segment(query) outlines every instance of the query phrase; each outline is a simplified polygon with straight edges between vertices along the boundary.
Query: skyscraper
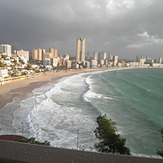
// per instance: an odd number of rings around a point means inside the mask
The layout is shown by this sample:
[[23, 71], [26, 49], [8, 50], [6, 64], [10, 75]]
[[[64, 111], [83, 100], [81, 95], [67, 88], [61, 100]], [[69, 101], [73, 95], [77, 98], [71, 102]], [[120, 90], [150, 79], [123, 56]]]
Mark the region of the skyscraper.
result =
[[32, 59], [37, 60], [41, 60], [42, 61], [44, 57], [45, 51], [45, 49], [33, 49], [32, 54]]
[[106, 52], [103, 52], [103, 57], [102, 55], [103, 58], [101, 59], [105, 60], [107, 57], [107, 56]]
[[113, 65], [114, 67], [117, 66], [118, 62], [118, 56], [113, 56]]
[[97, 52], [93, 52], [93, 59], [96, 60], [98, 59], [98, 53]]
[[76, 55], [76, 60], [79, 61], [83, 61], [81, 62], [85, 61], [85, 50], [86, 40], [83, 38], [78, 38], [77, 41]]
[[1, 53], [5, 53], [7, 55], [11, 57], [12, 53], [12, 49], [11, 45], [5, 44], [1, 44], [0, 47], [0, 51]]
[[158, 61], [158, 63], [160, 63], [161, 65], [162, 61], [162, 58], [160, 57]]
[[58, 57], [57, 50], [58, 49], [51, 48], [50, 47], [49, 52], [52, 53], [52, 58], [57, 57]]

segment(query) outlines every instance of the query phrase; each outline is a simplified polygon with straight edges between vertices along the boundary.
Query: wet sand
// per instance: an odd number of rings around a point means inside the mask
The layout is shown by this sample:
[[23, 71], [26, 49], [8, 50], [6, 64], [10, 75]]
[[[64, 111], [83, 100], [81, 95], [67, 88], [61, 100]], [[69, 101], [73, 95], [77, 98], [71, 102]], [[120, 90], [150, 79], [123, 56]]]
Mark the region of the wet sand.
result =
[[34, 77], [27, 79], [28, 78], [14, 80], [6, 83], [4, 85], [0, 86], [0, 109], [2, 109], [6, 104], [11, 102], [14, 100], [25, 97], [30, 93], [36, 88], [40, 87], [46, 84], [51, 81], [56, 82], [61, 78], [63, 77], [72, 75], [86, 72], [99, 71], [107, 70], [108, 68], [101, 68], [97, 69], [92, 69], [74, 70], [61, 70], [57, 72], [48, 72], [40, 74], [36, 74]]

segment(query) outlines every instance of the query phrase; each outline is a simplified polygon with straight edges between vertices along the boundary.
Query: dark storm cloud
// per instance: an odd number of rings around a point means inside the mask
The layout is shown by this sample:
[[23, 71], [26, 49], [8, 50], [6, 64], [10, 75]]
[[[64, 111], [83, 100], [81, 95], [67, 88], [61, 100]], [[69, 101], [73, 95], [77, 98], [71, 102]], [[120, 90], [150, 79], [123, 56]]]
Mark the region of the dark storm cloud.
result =
[[75, 56], [75, 46], [77, 37], [82, 37], [86, 38], [87, 44], [87, 51], [108, 51], [114, 54], [118, 55], [122, 58], [126, 57], [131, 58], [138, 54], [156, 57], [162, 56], [163, 34], [162, 28], [163, 24], [162, 18], [163, 14], [162, 10], [163, 2], [162, 0], [98, 0], [89, 0], [85, 1], [77, 0], [12, 0], [0, 0], [0, 43], [8, 43], [13, 45], [18, 49], [31, 50], [35, 48], [43, 48], [48, 49], [50, 46], [58, 49], [60, 53], [68, 53]]

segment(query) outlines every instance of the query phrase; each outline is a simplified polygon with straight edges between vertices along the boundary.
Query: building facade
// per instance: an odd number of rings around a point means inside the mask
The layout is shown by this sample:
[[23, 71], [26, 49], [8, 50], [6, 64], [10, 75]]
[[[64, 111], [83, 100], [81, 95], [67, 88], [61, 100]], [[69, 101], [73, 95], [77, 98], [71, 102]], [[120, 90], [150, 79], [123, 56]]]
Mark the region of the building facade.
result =
[[83, 38], [78, 38], [77, 40], [76, 55], [76, 60], [79, 61], [84, 62], [85, 60], [86, 46], [86, 40]]
[[29, 51], [21, 50], [17, 50], [19, 51], [16, 51], [17, 56], [24, 57], [28, 62], [29, 60]]
[[1, 44], [0, 47], [0, 52], [5, 54], [11, 57], [12, 55], [12, 46], [8, 44]]
[[38, 60], [42, 61], [44, 57], [45, 51], [45, 49], [33, 49], [32, 52], [32, 59], [34, 60]]
[[52, 58], [54, 58], [58, 57], [58, 54], [57, 49], [54, 48], [50, 48], [49, 51], [52, 55]]

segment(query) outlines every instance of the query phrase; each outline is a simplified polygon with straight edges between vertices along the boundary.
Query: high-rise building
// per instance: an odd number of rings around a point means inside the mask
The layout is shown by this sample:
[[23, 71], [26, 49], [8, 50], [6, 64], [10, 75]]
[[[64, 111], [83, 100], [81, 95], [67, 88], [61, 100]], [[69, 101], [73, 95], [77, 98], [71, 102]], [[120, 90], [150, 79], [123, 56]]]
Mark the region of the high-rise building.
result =
[[59, 58], [54, 58], [50, 59], [52, 60], [52, 66], [57, 67], [59, 64]]
[[117, 66], [118, 64], [118, 56], [113, 56], [113, 66]]
[[16, 53], [18, 56], [22, 56], [24, 58], [28, 61], [29, 61], [29, 51], [21, 50], [17, 50]]
[[162, 61], [162, 58], [160, 57], [158, 61], [158, 63], [160, 63], [161, 65]]
[[49, 52], [52, 53], [52, 58], [58, 57], [57, 50], [58, 49], [51, 48], [50, 47]]
[[32, 52], [32, 59], [35, 60], [41, 60], [42, 61], [44, 57], [45, 51], [45, 49], [33, 49]]
[[11, 57], [12, 53], [12, 46], [8, 44], [1, 44], [0, 47], [0, 52], [5, 54]]
[[103, 57], [102, 55], [103, 58], [101, 59], [105, 60], [107, 57], [107, 53], [105, 52], [103, 52]]
[[98, 53], [97, 52], [93, 52], [93, 58], [94, 60], [98, 60]]
[[90, 52], [87, 52], [86, 59], [86, 60], [90, 60]]
[[32, 52], [32, 58], [33, 60], [37, 60], [38, 58], [38, 53], [37, 49], [33, 49]]
[[52, 54], [53, 53], [45, 52], [43, 56], [43, 59], [47, 58], [48, 59], [54, 58]]
[[68, 60], [66, 60], [66, 68], [71, 68], [72, 66], [72, 61]]
[[79, 61], [83, 61], [81, 62], [85, 61], [85, 55], [86, 51], [85, 53], [86, 49], [86, 40], [83, 38], [78, 38], [77, 41], [76, 55], [76, 60]]

